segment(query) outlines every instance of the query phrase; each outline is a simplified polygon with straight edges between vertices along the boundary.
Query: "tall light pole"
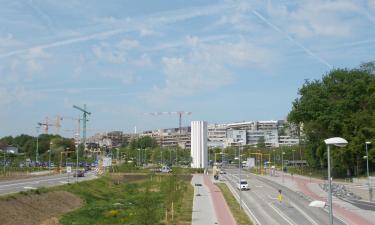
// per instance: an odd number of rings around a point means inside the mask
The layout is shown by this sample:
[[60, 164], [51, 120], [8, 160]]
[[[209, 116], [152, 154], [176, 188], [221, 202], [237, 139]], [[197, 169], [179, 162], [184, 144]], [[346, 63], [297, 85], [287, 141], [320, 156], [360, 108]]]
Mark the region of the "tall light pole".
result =
[[36, 127], [37, 134], [36, 147], [36, 156], [35, 167], [37, 162], [38, 162], [39, 154], [39, 128], [41, 127]]
[[369, 174], [369, 164], [368, 149], [368, 145], [372, 144], [371, 143], [370, 141], [367, 141], [365, 142], [366, 146], [366, 153], [367, 169], [368, 183], [369, 195], [369, 199], [371, 202], [372, 198], [372, 191], [371, 182]]
[[239, 195], [240, 205], [240, 209], [242, 209], [242, 197], [241, 182], [241, 174], [242, 166], [241, 157], [242, 145], [243, 141], [238, 142], [240, 143], [239, 150], [239, 182], [240, 188]]
[[285, 155], [285, 153], [283, 150], [281, 155], [282, 167], [282, 183], [284, 183], [284, 166], [283, 161], [284, 163], [283, 159], [283, 155]]
[[334, 145], [340, 147], [344, 147], [346, 146], [348, 142], [344, 139], [339, 137], [333, 137], [335, 138], [331, 138], [324, 140], [324, 141], [327, 146], [327, 151], [328, 169], [328, 179], [329, 189], [328, 193], [329, 207], [329, 219], [330, 225], [333, 225], [333, 209], [332, 205], [331, 178], [331, 171], [330, 152], [330, 145]]
[[295, 149], [292, 149], [293, 161], [293, 162], [294, 169], [296, 164], [295, 163], [295, 156], [294, 158]]
[[137, 160], [137, 165], [140, 166], [140, 150], [138, 147], [137, 151], [138, 151], [137, 157], [138, 155]]
[[49, 162], [48, 167], [50, 172], [51, 166], [51, 149], [53, 142], [50, 142], [50, 146], [48, 151], [49, 153]]

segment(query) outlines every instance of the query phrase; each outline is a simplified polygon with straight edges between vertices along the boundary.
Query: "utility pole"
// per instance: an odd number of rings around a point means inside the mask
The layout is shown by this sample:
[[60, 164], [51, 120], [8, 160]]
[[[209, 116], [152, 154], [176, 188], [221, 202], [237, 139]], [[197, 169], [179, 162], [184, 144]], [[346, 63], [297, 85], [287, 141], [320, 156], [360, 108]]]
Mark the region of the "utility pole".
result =
[[38, 161], [39, 155], [39, 128], [41, 127], [36, 127], [37, 134], [36, 147], [36, 159], [35, 163], [39, 162]]
[[369, 164], [368, 149], [368, 145], [369, 145], [372, 143], [368, 141], [365, 142], [366, 148], [366, 153], [367, 169], [368, 183], [369, 199], [371, 202], [373, 197], [372, 195], [372, 192], [371, 181], [369, 173]]

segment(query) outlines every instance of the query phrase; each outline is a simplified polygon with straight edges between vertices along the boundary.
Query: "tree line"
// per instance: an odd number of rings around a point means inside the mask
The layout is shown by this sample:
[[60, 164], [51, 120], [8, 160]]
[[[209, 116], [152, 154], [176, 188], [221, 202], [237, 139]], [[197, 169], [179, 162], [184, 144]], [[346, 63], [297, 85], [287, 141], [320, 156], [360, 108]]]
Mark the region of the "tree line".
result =
[[37, 148], [37, 141], [38, 143], [38, 152], [42, 157], [46, 155], [48, 150], [51, 149], [53, 155], [57, 155], [56, 153], [63, 151], [67, 149], [75, 151], [74, 139], [61, 137], [60, 135], [45, 134], [41, 134], [37, 137], [32, 136], [24, 134], [22, 134], [14, 137], [12, 136], [5, 136], [0, 139], [0, 149], [1, 149], [7, 146], [13, 146], [18, 148], [20, 153], [24, 154], [30, 158], [35, 159], [36, 152]]
[[306, 157], [310, 165], [315, 168], [326, 168], [327, 164], [326, 145], [325, 147], [324, 140], [331, 137], [340, 137], [344, 138], [348, 141], [348, 145], [343, 148], [334, 148], [331, 152], [333, 168], [334, 173], [339, 176], [347, 176], [358, 175], [364, 172], [366, 160], [364, 160], [365, 152], [365, 142], [370, 140], [373, 144], [369, 146], [369, 159], [371, 166], [375, 166], [375, 135], [375, 62], [363, 63], [360, 67], [352, 69], [334, 69], [323, 76], [321, 80], [306, 80], [298, 92], [299, 96], [293, 103], [292, 108], [288, 116], [288, 121], [298, 126], [302, 132]]

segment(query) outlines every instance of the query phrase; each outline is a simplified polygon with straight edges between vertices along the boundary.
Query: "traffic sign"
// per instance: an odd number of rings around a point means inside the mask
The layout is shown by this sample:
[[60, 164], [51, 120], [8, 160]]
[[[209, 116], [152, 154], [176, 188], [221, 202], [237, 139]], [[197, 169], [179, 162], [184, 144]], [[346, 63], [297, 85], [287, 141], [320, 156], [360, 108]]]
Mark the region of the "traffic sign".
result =
[[71, 173], [72, 171], [72, 170], [71, 166], [67, 166], [66, 169], [67, 173]]

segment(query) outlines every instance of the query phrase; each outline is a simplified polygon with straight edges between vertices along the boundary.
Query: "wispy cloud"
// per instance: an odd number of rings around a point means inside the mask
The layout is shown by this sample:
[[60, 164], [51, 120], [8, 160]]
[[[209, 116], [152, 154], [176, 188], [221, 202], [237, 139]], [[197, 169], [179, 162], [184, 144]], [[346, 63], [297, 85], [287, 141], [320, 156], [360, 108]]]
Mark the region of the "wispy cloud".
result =
[[331, 69], [333, 66], [324, 59], [316, 54], [299, 42], [283, 31], [278, 27], [272, 23], [267, 19], [261, 15], [261, 14], [254, 10], [253, 13], [255, 15], [270, 27], [284, 36], [294, 44], [300, 48], [305, 52], [312, 57], [316, 59], [321, 63]]
[[127, 28], [119, 28], [108, 30], [101, 31], [94, 33], [66, 39], [44, 44], [36, 45], [31, 47], [0, 53], [0, 58], [4, 58], [21, 54], [25, 53], [33, 49], [33, 48], [44, 49], [54, 48], [78, 43], [93, 40], [103, 39], [125, 32], [134, 31], [139, 29], [139, 27], [157, 27], [166, 24], [174, 23], [196, 17], [215, 14], [227, 9], [230, 6], [227, 4], [217, 4], [219, 5], [204, 7], [198, 7], [186, 9], [170, 11], [159, 13], [155, 15], [150, 15], [143, 18], [128, 20], [125, 21]]

